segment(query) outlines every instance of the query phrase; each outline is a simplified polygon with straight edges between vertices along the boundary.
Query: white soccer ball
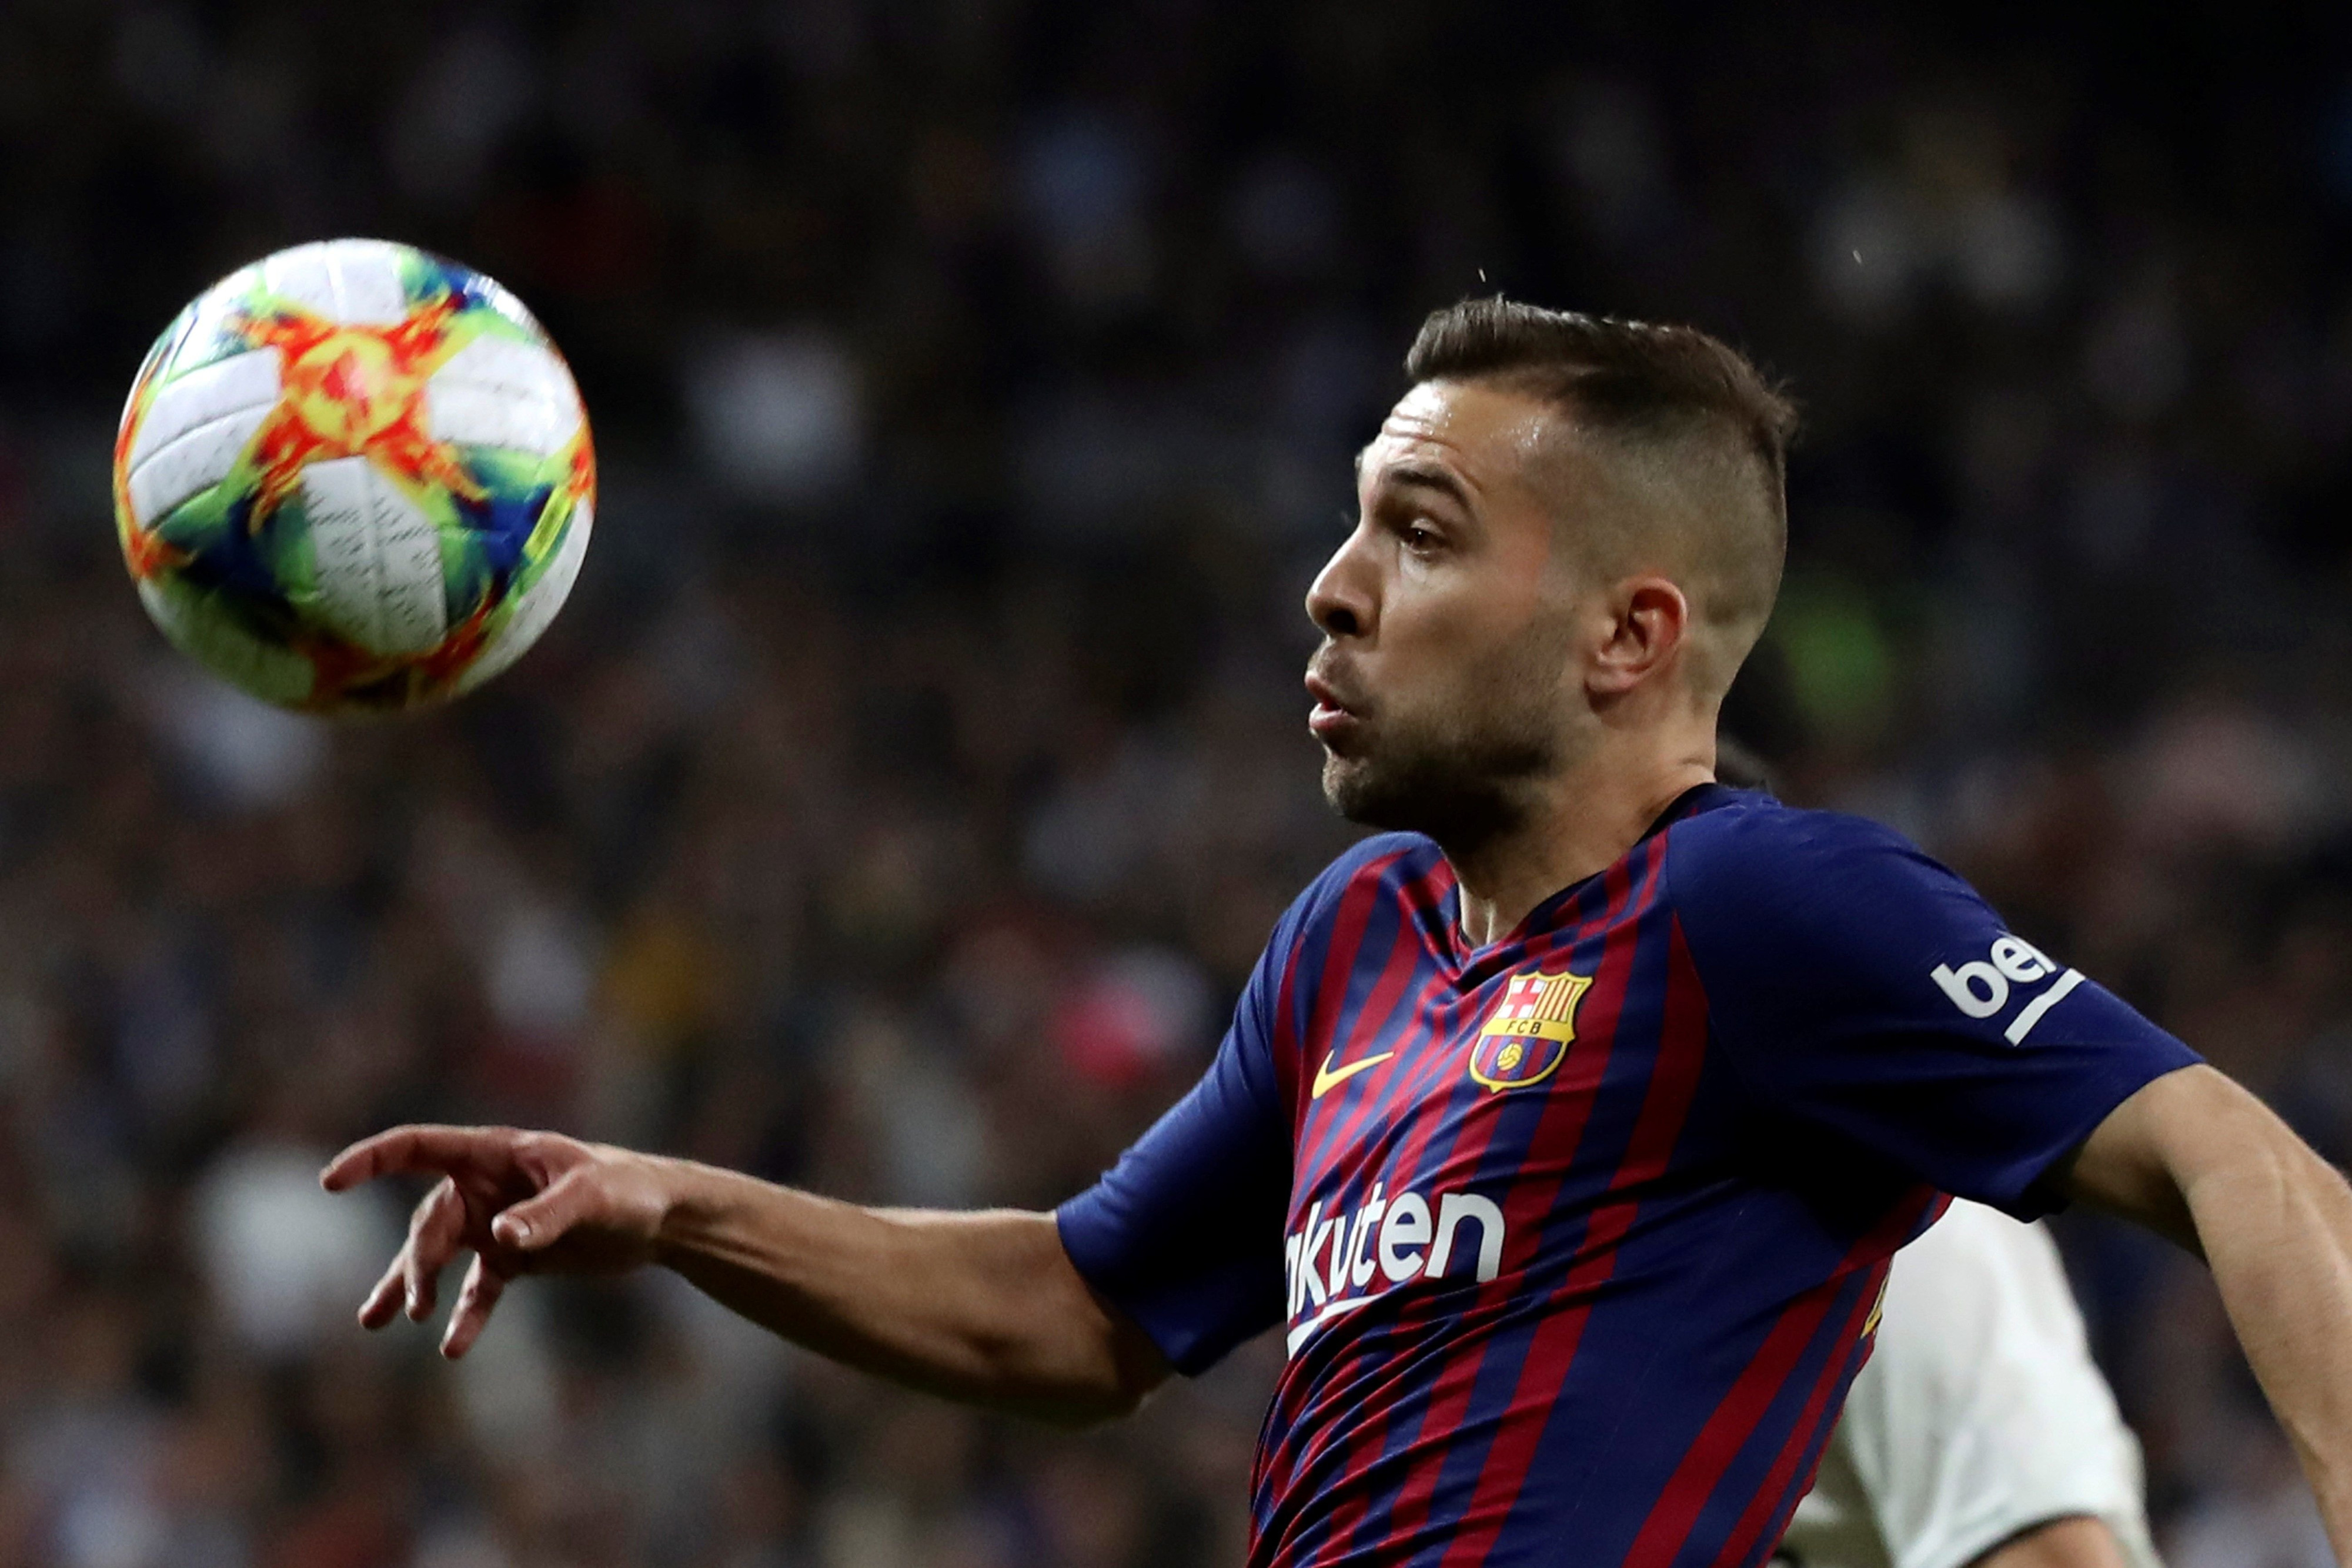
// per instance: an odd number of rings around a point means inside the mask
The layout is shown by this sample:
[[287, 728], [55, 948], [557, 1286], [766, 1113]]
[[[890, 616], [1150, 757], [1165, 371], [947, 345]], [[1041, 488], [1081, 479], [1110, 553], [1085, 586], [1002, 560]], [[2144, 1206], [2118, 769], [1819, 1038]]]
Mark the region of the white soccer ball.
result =
[[583, 407], [565, 361], [520, 301], [488, 277], [408, 246], [348, 238], [287, 249], [232, 274], [186, 308], [149, 352], [124, 412], [114, 456], [115, 512], [123, 554], [149, 612], [173, 643], [247, 692], [287, 706], [325, 713], [400, 710], [458, 695], [511, 665], [549, 626], [575, 582], [593, 523], [596, 469]]

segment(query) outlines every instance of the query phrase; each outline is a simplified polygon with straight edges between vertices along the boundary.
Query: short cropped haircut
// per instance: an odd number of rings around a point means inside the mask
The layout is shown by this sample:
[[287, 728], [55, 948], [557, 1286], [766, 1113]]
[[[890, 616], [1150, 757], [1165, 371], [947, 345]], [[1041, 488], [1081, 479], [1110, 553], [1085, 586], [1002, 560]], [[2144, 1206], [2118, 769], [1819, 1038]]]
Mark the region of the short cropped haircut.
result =
[[[1466, 300], [1433, 312], [1424, 321], [1404, 361], [1412, 382], [1492, 381], [1524, 389], [1562, 407], [1579, 427], [1677, 471], [1705, 470], [1721, 475], [1729, 485], [1705, 488], [1718, 503], [1702, 508], [1715, 515], [1695, 544], [1721, 584], [1714, 609], [1726, 621], [1759, 627], [1777, 592], [1786, 549], [1786, 451], [1799, 422], [1795, 405], [1740, 352], [1700, 329], [1553, 310], [1498, 297]], [[1752, 633], [1732, 653], [1732, 663], [1744, 656]]]
[[1433, 312], [1425, 319], [1406, 358], [1405, 370], [1413, 382], [1501, 378], [1545, 384], [1594, 427], [1630, 437], [1672, 438], [1699, 423], [1719, 422], [1736, 431], [1765, 466], [1777, 490], [1785, 483], [1785, 453], [1800, 422], [1796, 408], [1743, 354], [1698, 329], [1553, 310], [1497, 296], [1467, 300]]

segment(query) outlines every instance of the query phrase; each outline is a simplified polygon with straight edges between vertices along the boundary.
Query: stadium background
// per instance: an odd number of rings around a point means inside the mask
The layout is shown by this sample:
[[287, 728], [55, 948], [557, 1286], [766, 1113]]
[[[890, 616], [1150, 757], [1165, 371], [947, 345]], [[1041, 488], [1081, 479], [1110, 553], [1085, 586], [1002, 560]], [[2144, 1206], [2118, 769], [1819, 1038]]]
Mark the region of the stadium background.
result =
[[[871, 1200], [1046, 1204], [1079, 1185], [1195, 1072], [1273, 915], [1346, 832], [1321, 810], [1299, 688], [1305, 582], [1342, 529], [1349, 458], [1398, 389], [1401, 350], [1423, 310], [1493, 286], [1545, 302], [1698, 321], [1789, 375], [1808, 409], [1787, 601], [1734, 716], [1793, 796], [1890, 820], [1973, 875], [2026, 935], [2091, 969], [2271, 1098], [2333, 1156], [2352, 1152], [2352, 41], [2340, 11], [2198, 4], [2145, 9], [2128, 26], [2000, 5], [1949, 26], [1841, 7], [1146, 3], [1109, 7], [982, 0], [443, 5], [6, 0], [0, 27], [0, 1563], [98, 1568], [594, 1567], [1154, 1568], [1238, 1562], [1246, 1461], [1274, 1350], [1261, 1346], [1125, 1427], [1074, 1440], [919, 1402], [772, 1348], [671, 1284], [520, 1291], [464, 1369], [436, 1365], [421, 1332], [363, 1338], [347, 1314], [398, 1226], [394, 1204], [320, 1199], [310, 1176], [324, 1151], [395, 1116], [504, 1118], [654, 1145]], [[429, 719], [328, 730], [238, 701], [167, 653], [114, 560], [105, 470], [116, 406], [149, 337], [214, 276], [279, 245], [350, 232], [415, 239], [483, 267], [524, 295], [572, 357], [598, 425], [605, 495], [580, 593], [541, 650], [482, 695]], [[2200, 1269], [2095, 1221], [2064, 1232], [2101, 1352], [2148, 1448], [2153, 1506], [2178, 1568], [2323, 1563], [2319, 1533]]]

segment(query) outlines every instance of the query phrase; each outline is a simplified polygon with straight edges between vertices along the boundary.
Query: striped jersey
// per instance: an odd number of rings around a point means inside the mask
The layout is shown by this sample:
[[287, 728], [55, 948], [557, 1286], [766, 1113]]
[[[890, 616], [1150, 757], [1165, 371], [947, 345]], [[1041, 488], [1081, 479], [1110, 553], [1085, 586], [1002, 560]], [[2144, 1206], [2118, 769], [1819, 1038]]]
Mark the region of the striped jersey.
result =
[[1437, 846], [1415, 834], [1370, 838], [1330, 866], [1280, 920], [1207, 1076], [1058, 1219], [1073, 1264], [1188, 1375], [1277, 1325], [1288, 1355], [1261, 1434], [1253, 1482], [1252, 1564], [1700, 1568], [1766, 1562], [1807, 1485], [1870, 1339], [1889, 1258], [1959, 1193], [2028, 1218], [2056, 1204], [2042, 1178], [2137, 1087], [2197, 1058], [2102, 988], [2012, 934], [1958, 878], [1884, 828], [1709, 784], [1687, 793], [1618, 862], [1542, 903], [1506, 939], [1474, 948], [1460, 935], [1455, 879]]

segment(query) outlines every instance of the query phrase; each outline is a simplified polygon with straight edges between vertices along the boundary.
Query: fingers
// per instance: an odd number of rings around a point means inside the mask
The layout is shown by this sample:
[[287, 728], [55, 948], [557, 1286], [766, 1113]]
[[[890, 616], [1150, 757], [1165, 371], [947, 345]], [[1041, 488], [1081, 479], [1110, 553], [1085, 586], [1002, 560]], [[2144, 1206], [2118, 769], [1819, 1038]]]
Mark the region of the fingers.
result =
[[408, 1249], [404, 1246], [363, 1302], [359, 1312], [359, 1323], [369, 1331], [380, 1330], [393, 1320], [403, 1296]]
[[451, 1361], [462, 1357], [478, 1339], [506, 1287], [507, 1279], [478, 1253], [469, 1267], [440, 1346], [440, 1353]]
[[597, 1204], [599, 1196], [588, 1171], [583, 1167], [567, 1174], [534, 1197], [506, 1209], [491, 1222], [491, 1234], [499, 1243], [520, 1252], [537, 1251], [550, 1246], [587, 1216]]
[[438, 1277], [463, 1243], [466, 1211], [463, 1197], [450, 1180], [445, 1178], [413, 1210], [408, 1237], [360, 1308], [359, 1320], [362, 1327], [372, 1330], [383, 1328], [403, 1306], [411, 1321], [421, 1321], [431, 1312], [436, 1297]]
[[[360, 1323], [370, 1330], [383, 1327], [401, 1312], [421, 1322], [436, 1310], [438, 1276], [462, 1249], [476, 1251], [442, 1342], [442, 1354], [453, 1359], [466, 1354], [480, 1333], [511, 1276], [529, 1268], [521, 1254], [541, 1251], [593, 1215], [604, 1199], [583, 1163], [593, 1152], [566, 1139], [509, 1129], [419, 1124], [396, 1127], [354, 1144], [334, 1157], [320, 1173], [321, 1185], [331, 1193], [344, 1191], [384, 1176], [436, 1172], [443, 1177], [413, 1212], [407, 1240], [360, 1308]], [[546, 1187], [502, 1212], [502, 1204], [543, 1184]], [[487, 1238], [478, 1226], [493, 1215]]]
[[322, 1186], [331, 1192], [341, 1192], [383, 1176], [425, 1172], [453, 1175], [483, 1166], [503, 1167], [510, 1163], [520, 1134], [510, 1129], [417, 1124], [393, 1128], [352, 1145], [328, 1163], [320, 1176]]
[[413, 1322], [422, 1322], [430, 1314], [436, 1301], [438, 1275], [454, 1259], [463, 1243], [467, 1212], [465, 1200], [453, 1181], [445, 1177], [418, 1205], [413, 1214], [409, 1239], [402, 1252], [406, 1315]]

